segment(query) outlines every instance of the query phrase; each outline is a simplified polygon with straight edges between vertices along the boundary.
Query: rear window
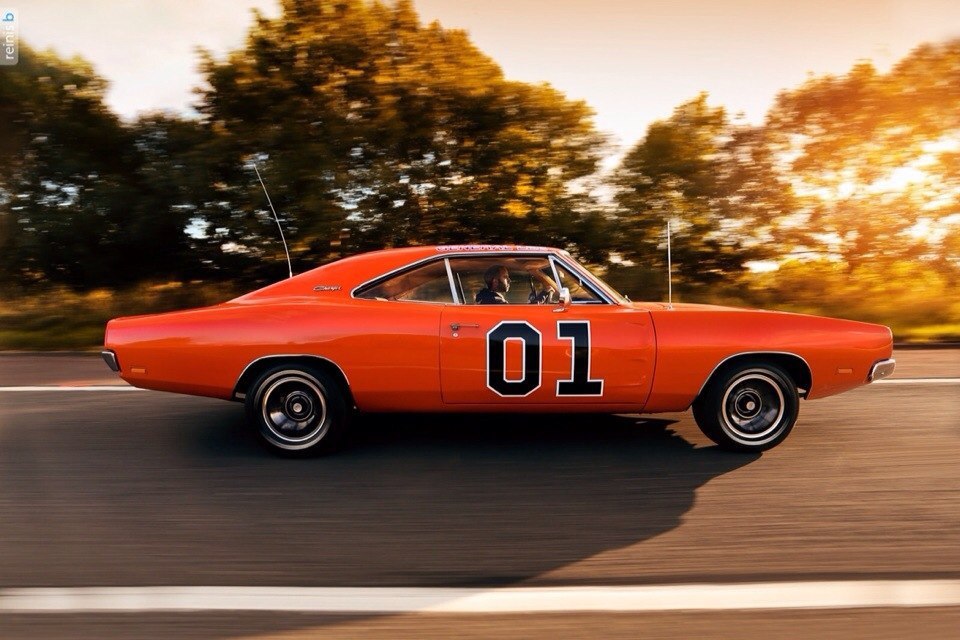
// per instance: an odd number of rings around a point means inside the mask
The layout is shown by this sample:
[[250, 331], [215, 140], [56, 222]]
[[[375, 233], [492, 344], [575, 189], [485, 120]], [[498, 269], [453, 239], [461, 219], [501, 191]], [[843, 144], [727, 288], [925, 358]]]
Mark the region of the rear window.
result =
[[445, 262], [440, 260], [401, 273], [367, 287], [357, 292], [356, 298], [398, 301], [445, 303], [452, 303], [453, 300]]

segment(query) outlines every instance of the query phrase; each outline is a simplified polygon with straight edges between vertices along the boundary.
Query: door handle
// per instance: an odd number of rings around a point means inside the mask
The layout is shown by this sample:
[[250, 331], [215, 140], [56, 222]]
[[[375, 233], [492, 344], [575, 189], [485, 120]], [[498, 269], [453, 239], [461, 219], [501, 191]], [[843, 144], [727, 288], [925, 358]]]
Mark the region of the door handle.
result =
[[454, 331], [458, 331], [462, 328], [479, 328], [479, 324], [461, 323], [454, 322], [450, 324], [450, 328]]

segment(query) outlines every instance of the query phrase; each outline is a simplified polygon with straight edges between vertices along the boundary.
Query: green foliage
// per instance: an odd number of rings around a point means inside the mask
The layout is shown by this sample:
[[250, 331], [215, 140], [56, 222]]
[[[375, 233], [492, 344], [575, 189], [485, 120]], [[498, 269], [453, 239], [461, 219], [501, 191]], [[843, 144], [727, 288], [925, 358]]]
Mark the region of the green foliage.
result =
[[37, 52], [24, 45], [18, 66], [5, 68], [0, 76], [0, 139], [4, 139], [3, 171], [0, 175], [0, 261], [3, 271], [27, 281], [50, 277], [81, 286], [100, 281], [110, 272], [99, 254], [100, 243], [122, 222], [104, 202], [123, 198], [127, 135], [116, 118], [102, 106], [105, 84], [83, 60], [61, 61], [51, 53]]
[[880, 263], [855, 267], [852, 271], [842, 262], [827, 260], [805, 261], [793, 260], [785, 263], [777, 271], [761, 274], [752, 274], [743, 282], [755, 305], [805, 313], [822, 314], [863, 321], [882, 323], [892, 327], [896, 336], [904, 338], [925, 333], [924, 328], [941, 327], [941, 336], [931, 335], [926, 337], [960, 338], [960, 286], [943, 275], [934, 264], [913, 260], [888, 260]]
[[0, 349], [89, 349], [101, 347], [103, 343], [104, 328], [107, 321], [118, 316], [154, 313], [221, 303], [243, 293], [228, 283], [161, 283], [141, 282], [133, 287], [117, 289], [98, 289], [80, 294], [67, 287], [60, 286], [24, 293], [6, 292], [0, 295]]
[[944, 274], [960, 264], [955, 242], [960, 204], [960, 39], [942, 44], [920, 46], [886, 74], [880, 74], [868, 63], [857, 64], [845, 77], [816, 77], [794, 90], [782, 92], [768, 117], [766, 128], [775, 149], [786, 158], [791, 182], [800, 197], [790, 231], [790, 250], [838, 257], [853, 270], [878, 259], [923, 259], [936, 262]]
[[290, 240], [298, 271], [344, 254], [387, 246], [464, 241], [540, 243], [563, 246], [600, 260], [606, 257], [606, 217], [568, 185], [594, 172], [604, 141], [594, 128], [586, 104], [569, 100], [551, 87], [506, 81], [497, 65], [473, 46], [465, 33], [420, 23], [409, 1], [388, 5], [358, 1], [285, 2], [279, 19], [257, 18], [245, 46], [220, 62], [205, 54], [202, 65], [208, 81], [197, 105], [202, 121], [155, 115], [124, 125], [102, 105], [105, 83], [81, 60], [66, 61], [23, 47], [20, 65], [1, 76], [0, 109], [18, 146], [11, 151], [12, 167], [0, 186], [0, 239], [4, 282], [62, 282], [78, 289], [121, 285], [148, 277], [274, 279], [285, 273], [277, 231], [250, 163], [258, 162]]
[[[554, 88], [506, 80], [497, 64], [474, 46], [464, 32], [421, 23], [410, 1], [284, 0], [279, 18], [256, 17], [243, 47], [219, 60], [201, 53], [205, 84], [198, 94], [199, 120], [155, 114], [124, 124], [103, 105], [106, 82], [84, 61], [21, 47], [20, 64], [0, 71], [0, 283], [22, 305], [43, 288], [50, 303], [31, 316], [5, 311], [7, 346], [54, 334], [89, 341], [108, 309], [87, 298], [70, 306], [67, 293], [106, 287], [121, 290], [148, 279], [232, 281], [244, 289], [286, 275], [281, 243], [251, 162], [259, 165], [288, 236], [297, 272], [348, 253], [409, 244], [481, 242], [543, 244], [565, 247], [606, 273], [613, 286], [639, 300], [666, 298], [664, 222], [672, 220], [675, 299], [783, 308], [885, 322], [905, 336], [945, 336], [960, 322], [960, 41], [921, 46], [885, 75], [862, 63], [842, 77], [818, 77], [781, 94], [762, 127], [739, 125], [703, 94], [678, 106], [670, 118], [652, 124], [611, 177], [595, 173], [606, 145], [585, 102], [569, 100]], [[757, 259], [781, 264], [778, 272], [752, 273], [747, 265]], [[615, 201], [607, 206], [588, 195], [597, 187], [614, 188]], [[129, 313], [137, 303], [125, 293], [108, 313]]]
[[276, 244], [275, 235], [262, 221], [266, 218], [262, 195], [243, 163], [257, 159], [292, 238], [295, 256], [300, 266], [312, 265], [343, 253], [410, 244], [477, 241], [555, 244], [572, 248], [598, 240], [592, 232], [600, 218], [585, 212], [585, 197], [572, 194], [568, 183], [593, 173], [602, 150], [602, 139], [593, 128], [590, 109], [582, 102], [570, 101], [551, 87], [506, 81], [497, 65], [472, 45], [464, 32], [420, 24], [409, 1], [389, 6], [374, 1], [283, 2], [283, 15], [274, 21], [259, 17], [243, 49], [218, 62], [207, 56], [203, 66], [209, 84], [199, 106], [223, 159], [221, 183], [242, 187], [220, 189], [218, 200], [229, 202], [228, 210], [200, 212], [209, 227], [243, 231], [228, 237], [245, 251], [267, 251]]
[[628, 153], [616, 173], [620, 252], [627, 259], [654, 269], [665, 270], [665, 224], [670, 220], [675, 241], [673, 256], [679, 281], [689, 283], [711, 283], [741, 272], [746, 262], [772, 256], [771, 230], [775, 221], [788, 213], [791, 202], [785, 183], [775, 174], [770, 152], [762, 130], [731, 124], [724, 110], [708, 106], [706, 95], [701, 96], [679, 106], [670, 119], [652, 124], [643, 140]]
[[205, 176], [194, 156], [203, 134], [197, 123], [164, 116], [151, 116], [126, 126], [103, 106], [104, 83], [82, 59], [62, 60], [49, 52], [37, 52], [26, 46], [21, 49], [20, 64], [0, 73], [0, 104], [7, 154], [0, 184], [0, 283], [63, 283], [77, 289], [121, 285], [157, 276], [191, 277], [202, 271], [203, 257], [184, 230], [192, 214], [191, 198]]
[[[729, 296], [716, 286], [731, 283], [765, 283], [770, 294], [746, 296], [764, 304], [838, 315], [855, 315], [900, 326], [919, 326], [923, 319], [951, 327], [960, 319], [957, 308], [946, 301], [955, 299], [960, 275], [960, 74], [960, 41], [918, 48], [888, 74], [879, 74], [868, 64], [857, 65], [847, 76], [814, 78], [794, 90], [781, 94], [764, 127], [753, 128], [731, 125], [722, 108], [711, 108], [703, 95], [678, 107], [670, 119], [652, 124], [645, 137], [626, 157], [616, 173], [620, 254], [636, 266], [612, 270], [616, 278], [633, 269], [641, 287], [664, 294], [653, 275], [665, 272], [664, 221], [674, 221], [675, 288], [687, 299], [710, 300]], [[770, 259], [782, 262], [779, 272], [753, 275], [742, 270], [748, 260]], [[897, 301], [894, 306], [883, 306], [875, 300]]]

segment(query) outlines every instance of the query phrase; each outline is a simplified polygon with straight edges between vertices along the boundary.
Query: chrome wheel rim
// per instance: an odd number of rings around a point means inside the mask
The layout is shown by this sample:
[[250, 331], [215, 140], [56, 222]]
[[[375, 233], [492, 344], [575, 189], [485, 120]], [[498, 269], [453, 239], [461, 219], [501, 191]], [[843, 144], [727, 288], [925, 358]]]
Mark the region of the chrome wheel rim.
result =
[[318, 383], [311, 378], [296, 372], [280, 372], [266, 382], [260, 403], [263, 423], [272, 436], [278, 440], [288, 444], [300, 444], [321, 438], [327, 429], [326, 419], [327, 407], [324, 395]]
[[786, 401], [782, 390], [777, 381], [764, 371], [745, 371], [728, 385], [721, 402], [721, 415], [724, 428], [733, 438], [741, 442], [756, 444], [775, 435], [784, 422], [785, 408]]

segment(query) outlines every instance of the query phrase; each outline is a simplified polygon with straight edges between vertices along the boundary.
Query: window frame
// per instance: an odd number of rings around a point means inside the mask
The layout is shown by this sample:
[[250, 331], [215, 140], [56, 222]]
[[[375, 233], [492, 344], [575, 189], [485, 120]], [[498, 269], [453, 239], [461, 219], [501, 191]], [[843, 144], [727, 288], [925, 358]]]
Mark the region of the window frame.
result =
[[562, 281], [560, 278], [557, 263], [573, 276], [578, 278], [582, 287], [587, 290], [598, 299], [594, 301], [572, 301], [571, 304], [585, 305], [608, 304], [615, 304], [614, 302], [605, 299], [604, 292], [594, 285], [595, 283], [583, 277], [583, 274], [572, 268], [570, 264], [559, 260], [552, 253], [550, 256], [550, 262], [555, 282], [562, 287]]
[[446, 275], [452, 301], [443, 301], [383, 298], [377, 297], [363, 297], [364, 290], [371, 290], [393, 279], [429, 266], [439, 259], [435, 257], [430, 257], [393, 270], [365, 282], [353, 288], [350, 295], [351, 299], [381, 302], [426, 304], [441, 305], [458, 304], [459, 297], [452, 286], [452, 277], [449, 261], [444, 257]]
[[[567, 261], [557, 254], [552, 252], [520, 251], [512, 252], [453, 252], [424, 258], [385, 273], [359, 284], [351, 290], [350, 297], [354, 299], [384, 302], [470, 306], [459, 294], [450, 262], [451, 258], [504, 257], [536, 257], [548, 259], [555, 282], [560, 286], [561, 282], [557, 268], [557, 263], [574, 275], [579, 276], [583, 286], [596, 296], [599, 300], [573, 302], [574, 305], [595, 305], [599, 304], [618, 305], [623, 304], [609, 295], [605, 287], [601, 286], [590, 272], [582, 268], [574, 260]], [[452, 302], [442, 302], [414, 300], [396, 300], [360, 297], [365, 289], [370, 289], [384, 283], [394, 277], [402, 275], [441, 260], [444, 262], [451, 294]], [[513, 306], [525, 306], [517, 303], [509, 303]]]

